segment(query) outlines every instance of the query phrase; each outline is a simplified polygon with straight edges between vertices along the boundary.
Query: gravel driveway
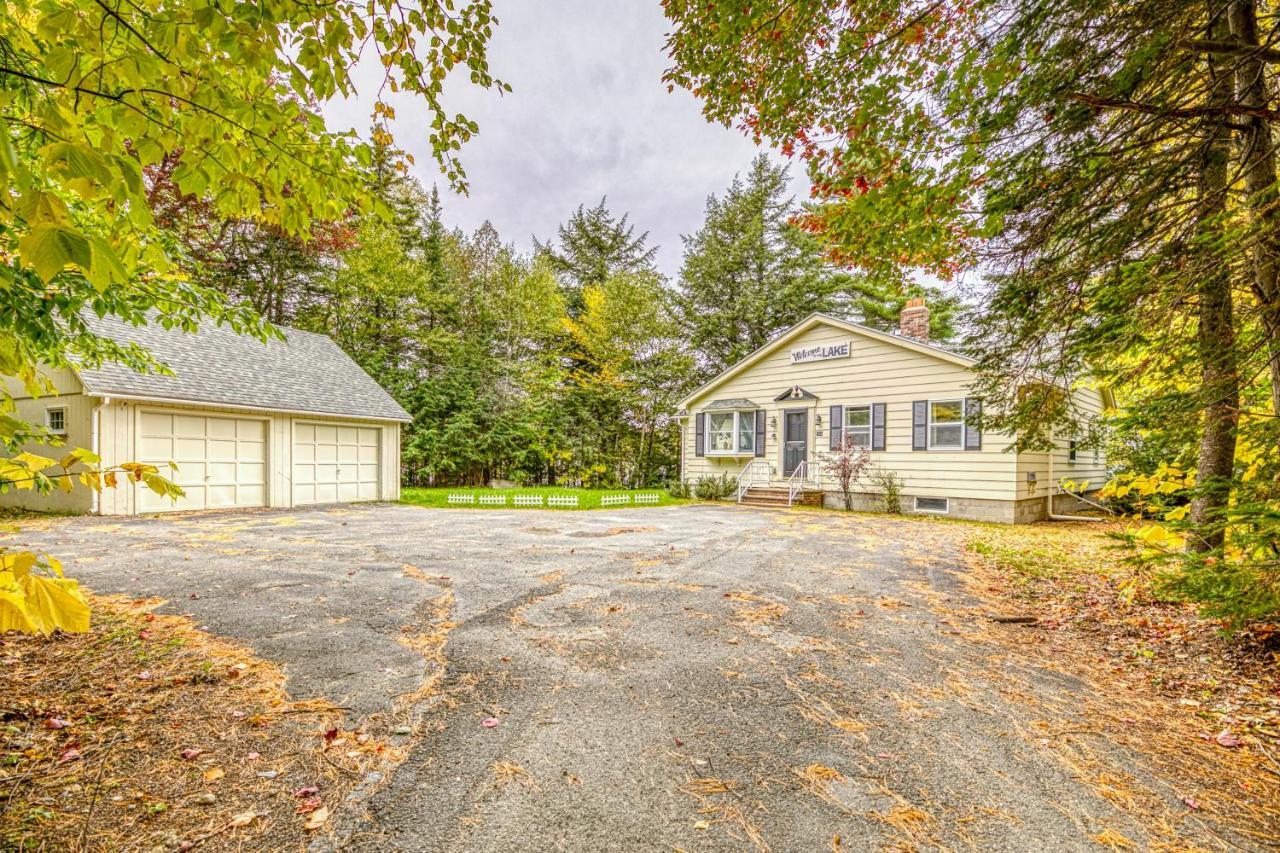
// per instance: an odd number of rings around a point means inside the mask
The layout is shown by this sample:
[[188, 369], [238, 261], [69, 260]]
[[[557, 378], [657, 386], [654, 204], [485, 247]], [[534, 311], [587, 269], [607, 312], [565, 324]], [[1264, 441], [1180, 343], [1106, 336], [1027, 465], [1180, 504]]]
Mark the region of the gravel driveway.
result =
[[134, 519], [55, 519], [4, 538], [63, 554], [73, 575], [98, 592], [161, 597], [217, 634], [240, 638], [286, 667], [292, 694], [333, 698], [356, 720], [386, 720], [434, 669], [404, 637], [447, 634], [444, 678], [415, 697], [412, 751], [397, 773], [338, 827], [343, 847], [362, 850], [864, 850], [896, 845], [1004, 850], [1086, 850], [1111, 831], [1144, 846], [1144, 830], [1049, 748], [1044, 725], [1071, 725], [1072, 696], [1084, 685], [1056, 672], [1024, 665], [1008, 647], [985, 643], [971, 632], [974, 615], [957, 579], [963, 526], [930, 521], [702, 505], [592, 512], [429, 510], [397, 504]]

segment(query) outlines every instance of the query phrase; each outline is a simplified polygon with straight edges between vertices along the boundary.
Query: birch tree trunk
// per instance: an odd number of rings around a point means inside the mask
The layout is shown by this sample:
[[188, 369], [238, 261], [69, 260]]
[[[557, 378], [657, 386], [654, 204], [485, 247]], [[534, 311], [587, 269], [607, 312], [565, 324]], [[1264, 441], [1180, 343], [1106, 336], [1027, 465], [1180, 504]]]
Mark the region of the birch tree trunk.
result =
[[[1198, 304], [1199, 319], [1197, 343], [1200, 357], [1205, 401], [1198, 465], [1199, 494], [1192, 503], [1191, 518], [1199, 534], [1188, 544], [1192, 551], [1208, 551], [1223, 543], [1222, 515], [1228, 503], [1235, 452], [1239, 397], [1230, 270], [1224, 255], [1221, 233], [1226, 202], [1231, 133], [1222, 116], [1209, 116], [1204, 119], [1197, 186], [1196, 246], [1199, 268]], [[1211, 53], [1206, 57], [1210, 105], [1228, 104], [1233, 97], [1231, 69], [1222, 56]], [[1222, 40], [1228, 33], [1224, 6], [1210, 0], [1208, 38]]]

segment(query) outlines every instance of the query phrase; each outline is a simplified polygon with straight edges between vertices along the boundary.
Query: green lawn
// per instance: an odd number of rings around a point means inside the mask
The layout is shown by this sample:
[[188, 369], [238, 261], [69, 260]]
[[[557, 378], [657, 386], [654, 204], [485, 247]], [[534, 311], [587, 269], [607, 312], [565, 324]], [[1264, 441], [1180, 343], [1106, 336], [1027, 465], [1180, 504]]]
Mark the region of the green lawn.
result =
[[[578, 496], [579, 504], [576, 509], [601, 509], [600, 498], [607, 495], [627, 495], [648, 494], [658, 494], [659, 506], [688, 503], [687, 500], [675, 498], [660, 488], [633, 490], [601, 490], [555, 487], [537, 487], [502, 489], [460, 487], [437, 488], [404, 487], [401, 491], [401, 502], [424, 507], [449, 507], [447, 496], [451, 494], [471, 494], [477, 497], [484, 495], [505, 495], [508, 499], [504, 507], [477, 504], [461, 506], [468, 508], [495, 509], [526, 508], [513, 506], [512, 498], [517, 495], [541, 495], [545, 499], [553, 495]], [[571, 507], [543, 507], [555, 509], [575, 509]]]

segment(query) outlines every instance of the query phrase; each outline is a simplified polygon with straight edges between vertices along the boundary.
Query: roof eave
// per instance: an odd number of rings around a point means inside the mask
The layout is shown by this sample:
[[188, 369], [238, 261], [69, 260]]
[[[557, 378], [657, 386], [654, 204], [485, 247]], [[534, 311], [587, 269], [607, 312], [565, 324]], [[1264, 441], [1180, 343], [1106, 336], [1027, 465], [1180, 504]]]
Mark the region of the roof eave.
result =
[[819, 312], [814, 312], [771, 341], [763, 345], [701, 386], [678, 403], [680, 408], [686, 408], [696, 399], [749, 367], [785, 343], [817, 324], [823, 322], [862, 336], [892, 344], [962, 366], [969, 367], [976, 363], [975, 359], [854, 323]]
[[142, 395], [135, 393], [117, 393], [105, 388], [94, 388], [82, 379], [81, 383], [88, 396], [157, 404], [201, 406], [249, 412], [259, 412], [329, 418], [401, 423], [410, 423], [414, 420], [407, 412], [400, 416], [342, 413], [338, 412], [294, 409], [229, 403], [214, 400], [187, 398], [174, 398], [155, 395]]

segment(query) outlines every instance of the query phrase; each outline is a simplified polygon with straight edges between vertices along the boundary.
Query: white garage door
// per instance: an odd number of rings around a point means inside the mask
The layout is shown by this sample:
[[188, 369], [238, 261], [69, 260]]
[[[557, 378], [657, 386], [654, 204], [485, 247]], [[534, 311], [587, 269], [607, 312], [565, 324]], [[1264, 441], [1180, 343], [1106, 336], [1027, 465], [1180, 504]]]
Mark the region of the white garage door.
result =
[[[139, 486], [139, 510], [143, 512], [265, 506], [267, 500], [266, 477], [266, 422], [262, 420], [186, 413], [176, 414], [143, 411], [140, 416], [140, 460], [157, 466], [161, 472], [182, 487], [186, 494], [176, 502], [158, 495], [144, 486]], [[176, 473], [167, 468], [170, 459], [179, 467]]]
[[379, 428], [366, 426], [317, 423], [296, 423], [294, 428], [293, 465], [293, 503], [301, 504], [375, 500], [379, 497]]

